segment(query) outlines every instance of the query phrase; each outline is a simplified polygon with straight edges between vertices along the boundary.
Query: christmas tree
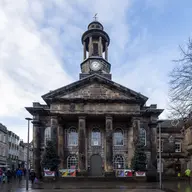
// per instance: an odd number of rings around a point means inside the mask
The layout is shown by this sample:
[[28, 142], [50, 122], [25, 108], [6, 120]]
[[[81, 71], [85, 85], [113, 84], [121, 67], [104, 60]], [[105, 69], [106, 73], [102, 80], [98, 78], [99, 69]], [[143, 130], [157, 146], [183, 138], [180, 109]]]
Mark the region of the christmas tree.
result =
[[145, 171], [146, 169], [146, 155], [144, 150], [144, 146], [140, 143], [139, 142], [136, 146], [133, 159], [132, 158], [131, 167], [134, 171]]
[[43, 153], [43, 158], [41, 164], [43, 168], [50, 169], [51, 171], [55, 171], [57, 170], [60, 163], [60, 160], [58, 155], [57, 154], [56, 148], [53, 142], [51, 141], [47, 141], [47, 142], [44, 154]]

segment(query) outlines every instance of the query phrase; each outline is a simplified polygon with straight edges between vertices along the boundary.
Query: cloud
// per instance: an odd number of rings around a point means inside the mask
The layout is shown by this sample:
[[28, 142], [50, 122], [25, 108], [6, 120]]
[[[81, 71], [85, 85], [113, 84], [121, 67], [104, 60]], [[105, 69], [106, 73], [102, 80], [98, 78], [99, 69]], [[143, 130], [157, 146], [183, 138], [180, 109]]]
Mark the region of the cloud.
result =
[[[99, 19], [103, 22], [105, 27], [110, 29], [111, 33], [111, 37], [116, 47], [122, 49], [126, 46], [127, 41], [128, 27], [126, 23], [126, 13], [131, 1], [101, 1], [77, 0], [74, 4], [74, 1], [50, 0], [35, 0], [31, 1], [27, 0], [2, 0], [0, 3], [0, 91], [1, 98], [0, 103], [1, 108], [0, 113], [0, 119], [3, 124], [26, 139], [26, 130], [25, 132], [26, 123], [24, 119], [27, 114], [24, 108], [26, 106], [31, 106], [33, 101], [42, 101], [40, 96], [50, 91], [74, 81], [74, 77], [69, 74], [72, 70], [79, 72], [82, 53], [80, 40], [82, 33], [86, 30], [86, 26], [91, 22], [94, 14], [98, 13]], [[117, 34], [122, 34], [121, 36]], [[72, 64], [75, 66], [70, 66]]]
[[[142, 1], [134, 0], [76, 0], [74, 1], [62, 0], [1, 0], [0, 5], [0, 91], [1, 98], [0, 103], [1, 108], [0, 113], [0, 121], [10, 129], [19, 134], [22, 138], [26, 138], [26, 122], [24, 119], [28, 114], [23, 107], [27, 106], [31, 106], [33, 101], [38, 101], [42, 102], [41, 95], [67, 84], [78, 79], [83, 54], [81, 40], [81, 35], [87, 28], [88, 23], [92, 21], [95, 13], [98, 13], [98, 19], [104, 26], [111, 39], [109, 50], [109, 57], [112, 67], [113, 80], [118, 82], [145, 95], [149, 98], [148, 104], [157, 103], [159, 108], [165, 108], [167, 103], [167, 73], [173, 65], [171, 61], [178, 53], [176, 49], [176, 32], [170, 31], [174, 38], [175, 44], [169, 42], [169, 38], [163, 38], [163, 35], [156, 37], [156, 33], [152, 30], [153, 25], [157, 26], [156, 30], [158, 31], [158, 25], [156, 25], [156, 11], [163, 14], [164, 9], [167, 5], [166, 1], [162, 0], [153, 1], [149, 0]], [[154, 18], [150, 20], [152, 14]]]

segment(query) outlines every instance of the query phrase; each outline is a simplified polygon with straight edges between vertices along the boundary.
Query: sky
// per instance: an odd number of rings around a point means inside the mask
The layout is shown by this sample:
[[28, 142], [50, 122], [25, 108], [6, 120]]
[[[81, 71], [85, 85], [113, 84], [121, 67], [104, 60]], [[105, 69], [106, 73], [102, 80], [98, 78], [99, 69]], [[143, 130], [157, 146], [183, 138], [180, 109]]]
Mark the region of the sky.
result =
[[16, 133], [25, 141], [27, 137], [27, 123], [24, 117], [31, 117], [24, 107], [28, 106], [32, 106], [32, 102], [39, 102], [44, 103], [41, 96], [48, 92], [78, 80], [80, 69], [80, 64], [83, 60], [83, 48], [81, 42], [81, 37], [84, 31], [86, 31], [88, 24], [93, 21], [94, 14], [98, 12], [98, 19], [104, 26], [105, 31], [109, 34], [111, 41], [109, 48], [109, 61], [112, 67], [112, 80], [136, 91], [141, 93], [149, 98], [146, 104], [157, 104], [159, 108], [166, 109], [160, 117], [166, 119], [168, 112], [168, 83], [169, 79], [168, 75], [171, 70], [176, 64], [172, 61], [181, 57], [179, 46], [184, 47], [188, 39], [192, 34], [191, 15], [192, 17], [192, 0], [179, 1], [171, 0], [117, 0], [75, 0], [71, 1], [65, 0], [0, 0], [0, 122], [5, 125], [8, 129]]

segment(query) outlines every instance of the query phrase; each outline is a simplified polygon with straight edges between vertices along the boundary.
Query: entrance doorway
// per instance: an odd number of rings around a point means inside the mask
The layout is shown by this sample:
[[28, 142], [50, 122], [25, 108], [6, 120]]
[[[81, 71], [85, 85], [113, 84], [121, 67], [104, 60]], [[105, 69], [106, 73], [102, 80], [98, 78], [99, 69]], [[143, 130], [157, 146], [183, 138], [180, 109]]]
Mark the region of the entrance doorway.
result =
[[90, 175], [93, 176], [101, 176], [103, 175], [102, 170], [102, 159], [100, 155], [92, 155], [90, 161]]

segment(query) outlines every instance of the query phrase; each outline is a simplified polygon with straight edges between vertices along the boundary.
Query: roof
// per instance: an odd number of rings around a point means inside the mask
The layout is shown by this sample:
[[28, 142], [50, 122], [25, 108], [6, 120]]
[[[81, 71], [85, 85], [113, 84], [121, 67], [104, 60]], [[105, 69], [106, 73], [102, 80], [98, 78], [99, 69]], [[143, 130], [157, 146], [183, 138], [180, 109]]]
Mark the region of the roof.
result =
[[8, 133], [7, 127], [0, 123], [0, 131], [6, 133]]
[[96, 73], [93, 74], [87, 77], [72, 83], [50, 92], [42, 96], [42, 97], [45, 101], [45, 102], [49, 103], [49, 101], [55, 98], [58, 98], [59, 95], [62, 95], [78, 88], [85, 85], [86, 84], [88, 84], [92, 82], [97, 82], [101, 84], [105, 84], [123, 93], [128, 94], [136, 98], [139, 100], [141, 105], [144, 105], [148, 99], [147, 97], [126, 87], [121, 85], [106, 78]]
[[92, 21], [88, 26], [88, 30], [90, 26], [90, 25], [95, 24], [100, 24], [98, 25], [102, 26], [102, 30], [104, 30], [104, 28], [102, 24], [98, 21]]

